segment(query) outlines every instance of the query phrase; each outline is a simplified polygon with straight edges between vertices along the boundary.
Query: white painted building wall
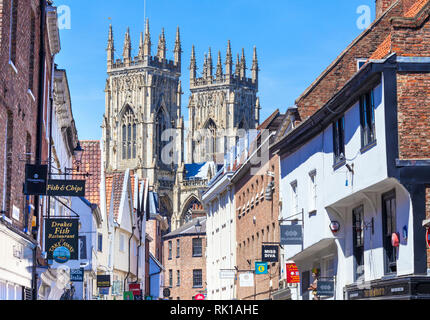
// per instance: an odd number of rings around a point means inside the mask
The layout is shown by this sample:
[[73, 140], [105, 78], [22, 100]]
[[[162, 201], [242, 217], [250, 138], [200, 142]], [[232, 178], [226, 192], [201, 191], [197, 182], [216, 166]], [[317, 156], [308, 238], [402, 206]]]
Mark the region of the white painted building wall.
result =
[[234, 270], [236, 265], [236, 225], [234, 195], [234, 187], [230, 183], [231, 173], [226, 173], [217, 181], [210, 188], [203, 196], [203, 201], [207, 216], [206, 228], [207, 240], [206, 256], [207, 284], [208, 300], [232, 300], [235, 296], [235, 292], [234, 279], [220, 279], [220, 270]]
[[[354, 175], [344, 166], [334, 171], [333, 138], [332, 125], [325, 129], [321, 133], [292, 154], [280, 160], [281, 170], [282, 217], [286, 218], [302, 211], [304, 212], [304, 251], [301, 255], [300, 262], [296, 261], [300, 272], [312, 269], [318, 261], [323, 273], [330, 267], [337, 276], [336, 299], [343, 299], [343, 286], [353, 283], [352, 224], [352, 210], [360, 205], [364, 205], [364, 220], [367, 224], [374, 218], [374, 234], [370, 233], [370, 228], [364, 231], [365, 243], [365, 281], [381, 278], [384, 274], [384, 267], [382, 237], [382, 204], [381, 195], [395, 188], [396, 192], [398, 230], [401, 234], [401, 227], [412, 225], [412, 213], [410, 197], [403, 187], [394, 179], [389, 179], [387, 173], [385, 123], [385, 109], [383, 95], [383, 85], [379, 84], [374, 90], [375, 110], [376, 145], [361, 154], [361, 137], [359, 101], [345, 112], [345, 155], [347, 164], [354, 164]], [[397, 267], [397, 275], [413, 273], [413, 242], [402, 239]], [[316, 169], [316, 214], [310, 216], [311, 206], [310, 172]], [[306, 256], [307, 249], [324, 239], [334, 239], [335, 248], [318, 248]], [[287, 259], [293, 257], [302, 250], [301, 246], [284, 246], [284, 252]], [[334, 220], [340, 222], [340, 232], [334, 235], [329, 228], [329, 223]], [[297, 206], [295, 205], [292, 184], [297, 181]], [[325, 262], [324, 258], [333, 258], [333, 266], [324, 267]], [[409, 238], [413, 237], [413, 228], [408, 226]], [[293, 218], [301, 219], [301, 214]]]

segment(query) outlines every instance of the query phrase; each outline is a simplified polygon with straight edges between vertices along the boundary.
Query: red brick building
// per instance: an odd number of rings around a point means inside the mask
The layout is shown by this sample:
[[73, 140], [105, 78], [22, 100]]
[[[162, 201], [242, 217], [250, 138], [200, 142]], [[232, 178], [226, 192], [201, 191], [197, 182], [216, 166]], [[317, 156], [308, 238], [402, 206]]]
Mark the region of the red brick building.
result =
[[[163, 265], [165, 269], [164, 274], [164, 288], [169, 288], [171, 293], [169, 298], [172, 300], [193, 300], [197, 294], [206, 294], [206, 217], [195, 218], [178, 229], [164, 236], [163, 255], [164, 258]], [[200, 226], [195, 227], [198, 221]]]
[[[269, 150], [269, 144], [275, 140], [275, 134], [285, 118], [277, 109], [258, 129], [261, 135], [257, 138], [258, 144], [249, 150], [249, 155], [237, 169], [232, 179], [235, 191], [236, 215], [237, 254], [236, 259], [239, 274], [254, 271], [255, 262], [262, 262], [262, 247], [263, 243], [275, 245], [279, 245], [279, 224], [278, 220], [279, 214], [279, 158], [271, 152], [267, 163], [264, 158], [257, 173], [252, 173], [252, 157], [258, 154], [263, 155], [265, 146]], [[237, 295], [238, 300], [261, 300], [273, 298], [271, 294], [279, 289], [280, 269], [280, 262], [268, 263], [268, 275], [255, 275], [254, 282], [256, 287], [241, 287], [239, 281], [236, 281]], [[266, 141], [268, 137], [261, 133], [265, 129], [273, 135]], [[272, 194], [272, 200], [266, 199], [265, 195], [269, 190]]]
[[[52, 95], [52, 77], [55, 54], [59, 52], [60, 47], [56, 8], [51, 6], [51, 1], [21, 0], [2, 0], [0, 4], [0, 143], [0, 210], [6, 218], [2, 221], [27, 237], [32, 233], [37, 240], [37, 233], [43, 234], [43, 230], [39, 226], [43, 225], [42, 213], [46, 208], [46, 199], [41, 198], [38, 219], [33, 220], [33, 215], [37, 201], [34, 196], [23, 196], [23, 186], [25, 175], [25, 163], [35, 163], [37, 157], [39, 161], [46, 163], [48, 156], [48, 144], [49, 112]], [[46, 7], [45, 24], [41, 24], [41, 3]], [[39, 237], [40, 243], [36, 249], [40, 255], [43, 237]], [[39, 133], [37, 125], [39, 108], [40, 119], [39, 123], [41, 127]], [[42, 83], [38, 79], [46, 79]], [[42, 49], [41, 43], [42, 39], [44, 44]], [[42, 56], [44, 60], [42, 66], [41, 62]], [[41, 30], [45, 31], [41, 37]]]

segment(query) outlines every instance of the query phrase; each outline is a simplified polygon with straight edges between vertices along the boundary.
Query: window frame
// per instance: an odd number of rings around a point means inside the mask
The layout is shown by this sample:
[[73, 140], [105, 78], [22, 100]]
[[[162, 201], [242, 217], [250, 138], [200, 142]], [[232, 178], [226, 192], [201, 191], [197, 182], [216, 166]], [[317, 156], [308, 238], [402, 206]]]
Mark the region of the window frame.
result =
[[[392, 246], [391, 239], [392, 233], [397, 231], [397, 202], [396, 193], [395, 189], [394, 189], [382, 195], [382, 229], [384, 261], [384, 271], [386, 275], [397, 274], [397, 262], [398, 256], [397, 249]], [[394, 204], [394, 215], [392, 211], [390, 214], [391, 222], [390, 230], [388, 229], [387, 202], [391, 202], [391, 204]], [[391, 231], [391, 233], [387, 232]], [[389, 208], [392, 209], [392, 207]]]
[[[337, 167], [346, 162], [345, 155], [345, 115], [342, 115], [342, 116], [332, 123], [333, 145], [333, 149], [334, 167]], [[343, 155], [343, 157], [340, 156]]]
[[[203, 270], [201, 269], [193, 269], [193, 288], [203, 288]], [[195, 280], [200, 280], [200, 284], [197, 284], [199, 283]]]
[[[203, 257], [203, 243], [202, 238], [193, 238], [192, 241], [192, 256], [193, 258], [197, 257], [198, 258]], [[195, 248], [196, 250], [195, 242], [198, 242], [196, 241], [200, 242], [200, 253], [196, 252]]]
[[168, 241], [168, 260], [172, 260], [172, 241], [170, 241], [172, 240]]
[[[365, 251], [364, 222], [364, 205], [360, 205], [352, 210], [352, 225], [353, 255], [354, 281], [356, 282], [364, 280], [365, 272], [364, 251]], [[360, 231], [357, 230], [357, 224], [360, 223]], [[363, 268], [361, 272], [359, 272], [359, 267]], [[357, 262], [361, 259], [361, 263]], [[357, 218], [361, 218], [358, 220]]]
[[376, 142], [375, 116], [374, 89], [361, 96], [360, 95], [359, 103], [360, 117], [361, 139], [361, 149], [365, 149], [372, 145]]

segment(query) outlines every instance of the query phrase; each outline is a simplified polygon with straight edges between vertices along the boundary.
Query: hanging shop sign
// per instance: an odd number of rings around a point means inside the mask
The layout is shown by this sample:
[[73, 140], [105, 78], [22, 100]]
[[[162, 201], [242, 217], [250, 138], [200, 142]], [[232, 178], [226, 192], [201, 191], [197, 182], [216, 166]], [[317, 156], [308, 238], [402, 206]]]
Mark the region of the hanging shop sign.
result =
[[279, 260], [279, 246], [277, 245], [263, 245], [262, 248], [262, 261], [265, 262], [278, 262]]
[[220, 279], [228, 279], [232, 280], [235, 279], [235, 275], [236, 275], [234, 270], [220, 270], [219, 277], [220, 275]]
[[141, 287], [139, 283], [130, 283], [129, 285], [129, 289], [133, 294], [134, 295], [141, 295]]
[[264, 275], [268, 274], [268, 263], [266, 262], [255, 262], [255, 274], [258, 275]]
[[303, 241], [302, 230], [302, 226], [300, 225], [281, 225], [280, 227], [281, 239], [281, 245], [301, 245]]
[[317, 295], [320, 296], [333, 297], [334, 295], [334, 289], [335, 285], [333, 280], [325, 280], [327, 281], [318, 280], [317, 285]]
[[300, 274], [297, 265], [294, 263], [287, 263], [286, 266], [287, 283], [292, 284], [300, 283]]
[[239, 275], [239, 279], [240, 287], [254, 287], [254, 274], [252, 273], [244, 273]]
[[169, 288], [164, 288], [163, 291], [163, 297], [167, 298], [168, 296], [169, 298], [171, 293]]
[[110, 279], [110, 275], [97, 275], [97, 287], [100, 288], [109, 288], [111, 285]]
[[428, 230], [427, 228], [426, 236], [426, 240], [428, 248], [430, 248], [430, 227]]
[[194, 300], [205, 300], [205, 296], [202, 294], [197, 294], [194, 298]]
[[100, 287], [99, 290], [100, 295], [109, 295], [110, 288], [109, 287], [103, 288], [105, 287]]
[[25, 172], [24, 195], [45, 195], [47, 186], [47, 179], [48, 165], [36, 165], [26, 164]]
[[78, 239], [78, 231], [79, 219], [69, 219], [54, 218], [50, 219], [45, 219], [45, 249], [47, 253], [47, 260], [54, 260], [59, 263], [65, 263], [70, 260], [79, 260], [78, 251], [79, 246]]
[[125, 291], [123, 294], [123, 300], [134, 300], [134, 296], [132, 292], [130, 291]]
[[67, 196], [76, 197], [85, 197], [85, 180], [49, 180], [46, 189], [46, 194], [49, 196], [58, 196], [69, 197]]
[[83, 282], [84, 278], [84, 268], [81, 268], [77, 269], [71, 269], [70, 272], [70, 281], [75, 282]]

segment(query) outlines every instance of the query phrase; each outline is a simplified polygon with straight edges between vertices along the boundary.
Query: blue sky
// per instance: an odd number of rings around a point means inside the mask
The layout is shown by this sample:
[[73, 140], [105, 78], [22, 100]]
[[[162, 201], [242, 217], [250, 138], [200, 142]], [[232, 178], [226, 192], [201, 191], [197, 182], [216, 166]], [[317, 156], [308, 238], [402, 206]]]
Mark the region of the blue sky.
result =
[[[151, 39], [155, 53], [161, 27], [165, 28], [169, 59], [173, 59], [173, 51], [176, 27], [180, 27], [183, 52], [182, 81], [183, 86], [182, 115], [188, 121], [189, 73], [188, 68], [192, 43], [196, 46], [198, 65], [201, 71], [204, 55], [210, 46], [215, 60], [219, 49], [224, 62], [227, 40], [231, 40], [234, 57], [244, 47], [247, 60], [247, 67], [251, 66], [253, 45], [257, 47], [260, 69], [259, 95], [262, 107], [261, 122], [278, 108], [284, 113], [289, 106], [293, 106], [295, 100], [362, 30], [358, 29], [357, 22], [361, 15], [356, 9], [363, 5], [370, 7], [372, 21], [374, 17], [374, 0], [238, 0], [146, 0], [146, 15], [150, 20]], [[102, 117], [105, 111], [106, 49], [109, 23], [113, 25], [117, 57], [122, 55], [124, 35], [129, 25], [133, 49], [132, 56], [137, 55], [140, 30], [144, 31], [144, 0], [54, 0], [56, 6], [67, 5], [71, 12], [71, 28], [60, 30], [62, 50], [55, 60], [59, 68], [66, 68], [71, 92], [73, 111], [80, 139], [100, 139]]]

